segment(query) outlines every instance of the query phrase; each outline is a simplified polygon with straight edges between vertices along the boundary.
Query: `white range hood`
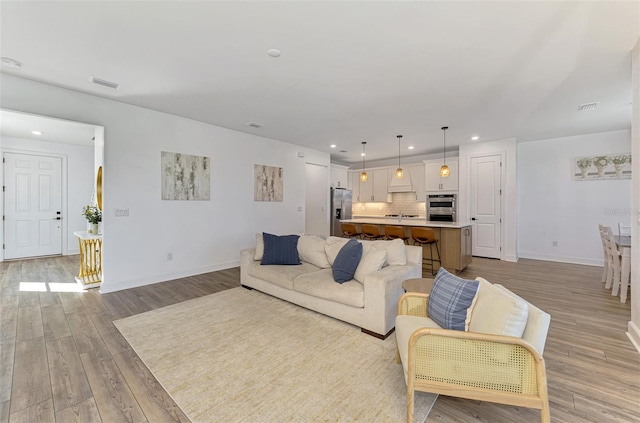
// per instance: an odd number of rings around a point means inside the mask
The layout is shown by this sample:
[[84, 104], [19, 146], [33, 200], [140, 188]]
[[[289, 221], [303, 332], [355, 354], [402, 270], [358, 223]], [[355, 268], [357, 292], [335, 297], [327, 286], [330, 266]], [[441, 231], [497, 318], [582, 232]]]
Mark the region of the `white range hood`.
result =
[[388, 185], [388, 193], [405, 192], [415, 192], [411, 179], [409, 170], [405, 171], [403, 179], [396, 179], [394, 174], [392, 177]]

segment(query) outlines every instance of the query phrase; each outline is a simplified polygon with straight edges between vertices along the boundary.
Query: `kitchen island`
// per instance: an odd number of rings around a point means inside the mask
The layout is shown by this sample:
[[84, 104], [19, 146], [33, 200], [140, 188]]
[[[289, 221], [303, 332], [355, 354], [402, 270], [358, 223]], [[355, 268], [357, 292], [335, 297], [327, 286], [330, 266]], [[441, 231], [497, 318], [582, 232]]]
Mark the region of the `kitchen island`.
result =
[[[384, 233], [384, 227], [388, 225], [401, 226], [405, 228], [405, 235], [409, 237], [408, 242], [413, 243], [411, 236], [411, 227], [426, 227], [432, 229], [438, 242], [439, 249], [442, 262], [442, 266], [452, 273], [458, 273], [469, 265], [472, 259], [472, 236], [471, 225], [467, 223], [426, 221], [425, 218], [403, 218], [400, 220], [397, 218], [379, 217], [375, 216], [371, 217], [364, 217], [360, 216], [353, 219], [343, 220], [341, 222], [355, 224], [358, 230], [361, 231], [361, 224], [368, 224], [378, 225], [381, 233]], [[423, 246], [423, 258], [430, 258], [429, 245]], [[423, 277], [430, 277], [430, 271], [428, 267], [423, 266]], [[433, 268], [438, 269], [438, 264], [436, 261]], [[434, 249], [434, 257], [436, 257], [435, 247]]]

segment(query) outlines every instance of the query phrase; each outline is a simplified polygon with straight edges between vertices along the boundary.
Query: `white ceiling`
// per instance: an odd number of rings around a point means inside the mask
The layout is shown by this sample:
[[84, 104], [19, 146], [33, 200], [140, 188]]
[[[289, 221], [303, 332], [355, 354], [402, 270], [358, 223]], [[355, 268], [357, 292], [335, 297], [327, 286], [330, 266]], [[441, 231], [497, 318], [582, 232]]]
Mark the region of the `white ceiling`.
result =
[[[95, 135], [95, 126], [87, 124], [40, 116], [7, 110], [0, 110], [0, 135], [25, 139], [32, 139], [42, 141], [89, 146], [94, 146], [93, 138]], [[38, 131], [42, 133], [41, 135], [32, 134], [32, 131]]]
[[[3, 1], [1, 5], [1, 55], [20, 61], [20, 72], [3, 67], [1, 71], [246, 132], [331, 152], [333, 161], [347, 163], [360, 162], [361, 142], [366, 140], [368, 161], [397, 156], [397, 134], [404, 135], [402, 149], [414, 144], [413, 156], [442, 151], [442, 126], [448, 125], [447, 146], [453, 149], [477, 134], [482, 141], [515, 137], [518, 142], [630, 128], [631, 113], [631, 51], [640, 34], [640, 2], [499, 1], [441, 2], [333, 2], [311, 1], [270, 2], [168, 1], [43, 2]], [[116, 91], [89, 83], [90, 75], [122, 84]], [[596, 111], [577, 112], [579, 104], [599, 101]], [[283, 51], [280, 58], [269, 57], [265, 52], [272, 47]], [[245, 125], [249, 120], [265, 124], [260, 130]]]

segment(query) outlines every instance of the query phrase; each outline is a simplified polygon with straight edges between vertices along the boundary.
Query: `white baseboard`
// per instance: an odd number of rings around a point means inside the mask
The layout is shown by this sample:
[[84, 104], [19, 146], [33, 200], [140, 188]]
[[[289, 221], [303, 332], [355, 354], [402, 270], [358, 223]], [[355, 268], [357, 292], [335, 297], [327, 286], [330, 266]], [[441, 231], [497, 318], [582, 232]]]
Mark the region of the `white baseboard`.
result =
[[628, 324], [628, 330], [627, 335], [634, 346], [639, 353], [640, 353], [640, 330], [631, 320]]
[[64, 255], [78, 255], [80, 254], [80, 250], [78, 249], [68, 249]]
[[548, 261], [568, 263], [585, 265], [603, 267], [603, 259], [596, 259], [577, 257], [557, 255], [549, 255], [523, 251], [519, 251], [519, 258], [542, 260]]
[[138, 279], [110, 282], [108, 280], [103, 282], [100, 288], [100, 293], [108, 293], [137, 287], [187, 277], [226, 269], [240, 266], [240, 259], [227, 262], [225, 262], [197, 268], [183, 270], [178, 272], [169, 273], [150, 276]]

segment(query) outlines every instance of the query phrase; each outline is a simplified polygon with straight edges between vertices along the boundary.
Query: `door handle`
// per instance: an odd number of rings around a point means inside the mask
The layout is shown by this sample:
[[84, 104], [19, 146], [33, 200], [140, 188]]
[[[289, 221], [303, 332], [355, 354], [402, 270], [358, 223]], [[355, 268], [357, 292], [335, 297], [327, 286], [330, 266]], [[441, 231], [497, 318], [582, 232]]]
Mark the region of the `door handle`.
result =
[[53, 220], [62, 220], [62, 218], [63, 217], [59, 216], [52, 219]]
[[474, 217], [471, 218], [472, 221], [475, 221], [478, 220]]

